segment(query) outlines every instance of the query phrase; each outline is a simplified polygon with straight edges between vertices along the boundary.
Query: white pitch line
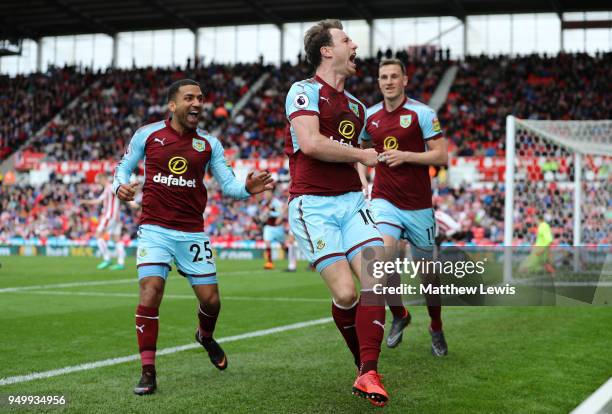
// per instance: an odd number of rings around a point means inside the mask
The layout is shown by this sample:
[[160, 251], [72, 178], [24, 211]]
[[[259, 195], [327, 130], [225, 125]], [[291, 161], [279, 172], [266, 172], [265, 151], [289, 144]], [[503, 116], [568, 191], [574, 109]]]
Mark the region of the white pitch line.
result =
[[[133, 354], [133, 355], [103, 360], [76, 365], [48, 371], [32, 373], [25, 375], [2, 378], [0, 380], [0, 386], [20, 383], [32, 381], [38, 379], [49, 378], [65, 374], [82, 371], [95, 369], [103, 367], [115, 365], [140, 359], [140, 354]], [[312, 326], [330, 323], [333, 319], [328, 317], [319, 319], [296, 323], [267, 329], [259, 330], [218, 339], [217, 342], [224, 343], [265, 336], [287, 331], [300, 329]], [[185, 345], [167, 348], [157, 351], [156, 355], [161, 356], [198, 348], [202, 346], [197, 343], [191, 343]]]
[[[138, 279], [135, 277], [133, 278], [125, 279], [105, 280], [82, 282], [72, 282], [56, 284], [38, 285], [23, 286], [4, 288], [0, 289], [0, 293], [4, 293], [31, 290], [49, 289], [73, 287], [94, 286], [120, 284], [137, 283]], [[246, 274], [264, 274], [264, 271], [248, 271], [244, 271], [220, 272], [219, 277]], [[167, 280], [173, 280], [177, 278], [171, 278]]]
[[612, 377], [590, 396], [571, 412], [570, 414], [603, 414], [612, 412]]
[[279, 301], [302, 302], [320, 302], [331, 303], [331, 298], [315, 298], [293, 297], [261, 297], [239, 296], [225, 296], [221, 295], [221, 300], [225, 299], [232, 300], [257, 301]]
[[15, 292], [31, 290], [51, 289], [72, 287], [95, 286], [117, 284], [136, 283], [137, 279], [135, 278], [131, 278], [129, 279], [103, 280], [99, 281], [79, 282], [62, 283], [58, 284], [38, 285], [24, 286], [16, 287], [12, 287], [0, 289], [0, 293]]
[[[136, 298], [140, 297], [138, 293], [103, 292], [92, 292], [44, 290], [34, 290], [30, 291], [17, 291], [16, 293], [43, 295], [72, 296], [106, 297]], [[221, 300], [233, 300], [256, 301], [274, 301], [317, 302], [330, 302], [330, 299], [322, 298], [287, 297], [267, 297], [245, 296], [227, 296], [221, 295]], [[179, 294], [164, 294], [164, 299], [187, 299], [191, 300], [195, 299], [195, 295]]]

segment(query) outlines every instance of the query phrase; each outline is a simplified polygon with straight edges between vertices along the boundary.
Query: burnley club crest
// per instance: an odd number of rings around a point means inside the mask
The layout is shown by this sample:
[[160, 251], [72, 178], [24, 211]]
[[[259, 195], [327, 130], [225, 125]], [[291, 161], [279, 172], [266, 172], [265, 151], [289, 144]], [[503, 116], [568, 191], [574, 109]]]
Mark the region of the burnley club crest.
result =
[[404, 115], [400, 116], [400, 126], [403, 128], [408, 128], [411, 124], [412, 119], [412, 115], [410, 114], [408, 115]]
[[205, 141], [203, 140], [193, 138], [192, 145], [195, 150], [199, 152], [203, 152], [205, 149]]

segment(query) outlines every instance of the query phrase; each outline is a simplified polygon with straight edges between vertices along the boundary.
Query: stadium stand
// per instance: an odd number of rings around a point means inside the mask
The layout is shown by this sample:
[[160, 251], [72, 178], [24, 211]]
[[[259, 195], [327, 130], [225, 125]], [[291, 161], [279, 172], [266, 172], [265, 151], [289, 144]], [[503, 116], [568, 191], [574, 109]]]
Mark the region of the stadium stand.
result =
[[[0, 243], [13, 242], [44, 243], [51, 239], [73, 240], [83, 243], [93, 238], [98, 223], [100, 207], [86, 207], [78, 205], [77, 198], [93, 199], [103, 190], [96, 184], [66, 184], [59, 180], [54, 180], [39, 187], [25, 186], [15, 186], [7, 187], [3, 194], [0, 217]], [[462, 236], [455, 241], [461, 244], [471, 243], [480, 244], [490, 244], [501, 243], [503, 236], [503, 200], [497, 187], [478, 189], [466, 189], [458, 191], [445, 186], [441, 186], [436, 189], [437, 195], [434, 199], [436, 206], [456, 219], [462, 226]], [[261, 236], [261, 225], [253, 218], [258, 216], [258, 200], [230, 202], [221, 195], [212, 179], [207, 185], [209, 189], [209, 196], [205, 219], [205, 231], [210, 235], [212, 242], [229, 243], [240, 240], [259, 240]], [[124, 232], [131, 239], [136, 239], [138, 211], [132, 211], [123, 204], [121, 217], [124, 225]], [[282, 199], [287, 197], [287, 183], [282, 183], [275, 188], [276, 196]], [[571, 241], [571, 227], [568, 233]]]
[[142, 69], [119, 71], [109, 71], [100, 78], [100, 86], [89, 91], [75, 106], [64, 111], [57, 122], [52, 123], [45, 133], [29, 146], [28, 151], [45, 153], [48, 161], [116, 159], [121, 154], [134, 131], [141, 125], [161, 119], [165, 116], [167, 87], [174, 80], [185, 77], [196, 79], [202, 84], [205, 103], [202, 116], [202, 124], [210, 131], [217, 129], [226, 122], [233, 106], [248, 90], [250, 85], [263, 73], [264, 67], [259, 64], [239, 64], [233, 66], [215, 65], [190, 69]]
[[505, 117], [511, 113], [520, 118], [531, 119], [583, 120], [590, 119], [612, 119], [612, 53], [599, 53], [594, 56], [583, 54], [559, 54], [555, 56], [535, 55], [513, 58], [502, 56], [492, 58], [483, 56], [469, 57], [459, 64], [460, 69], [446, 101], [439, 114], [440, 120], [453, 144], [451, 148], [458, 156], [485, 155], [504, 155]]
[[52, 68], [45, 73], [38, 73], [10, 78], [6, 76], [0, 76], [0, 160], [4, 159], [23, 144], [47, 122], [93, 82], [95, 75], [88, 71], [82, 71], [74, 67], [65, 67], [61, 68]]
[[[100, 86], [90, 90], [28, 147], [27, 151], [44, 153], [45, 162], [117, 160], [134, 130], [141, 125], [163, 118], [167, 84], [178, 77], [192, 77], [202, 82], [206, 101], [202, 124], [209, 130], [219, 130], [230, 162], [282, 159], [284, 129], [284, 93], [292, 83], [309, 75], [309, 68], [304, 63], [300, 65], [283, 64], [279, 67], [267, 67], [257, 64], [154, 70], [150, 68], [106, 72], [96, 75], [71, 68], [55, 69], [48, 73], [1, 80], [2, 96], [0, 100], [3, 115], [0, 132], [5, 153], [19, 145], [85, 88], [97, 80]], [[458, 63], [460, 69], [445, 103], [439, 114], [454, 155], [450, 165], [473, 163], [478, 172], [477, 183], [457, 190], [444, 180], [434, 180], [434, 204], [461, 224], [462, 230], [456, 244], [500, 244], [503, 239], [503, 184], [504, 158], [505, 116], [512, 112], [523, 118], [552, 119], [612, 118], [612, 53], [594, 55], [560, 54], [556, 56], [494, 57], [469, 57]], [[75, 173], [65, 184], [60, 174], [49, 183], [36, 187], [16, 185], [3, 190], [0, 224], [0, 243], [16, 238], [35, 240], [57, 237], [85, 241], [94, 236], [99, 210], [76, 205], [76, 198], [93, 198], [100, 190], [92, 181], [93, 174]], [[253, 218], [257, 213], [257, 200], [230, 202], [220, 194], [215, 182], [207, 182], [210, 194], [204, 229], [216, 243], [231, 243], [238, 239], [258, 241], [262, 229]], [[415, 58], [403, 54], [409, 78], [408, 95], [424, 102], [428, 101], [445, 71], [453, 62], [426, 55]], [[519, 191], [520, 197], [535, 197], [552, 212], [556, 243], [572, 243], [571, 221], [563, 215], [572, 205], [558, 205], [559, 197], [550, 197], [559, 190], [552, 181], [544, 192]], [[370, 105], [380, 100], [376, 79], [378, 59], [362, 59], [357, 76], [347, 83], [347, 89]], [[232, 114], [233, 106], [265, 71], [272, 74], [238, 114]], [[533, 211], [518, 211], [522, 216], [520, 242], [533, 243], [535, 223], [530, 222]], [[123, 213], [127, 237], [135, 238], [137, 213], [126, 209]], [[275, 190], [280, 199], [287, 199], [284, 166], [275, 172], [282, 180]], [[562, 164], [554, 174], [564, 174]], [[534, 164], [534, 174], [543, 175]], [[35, 104], [38, 111], [26, 110]], [[592, 192], [586, 191], [587, 201]]]
[[[11, 242], [37, 244], [44, 244], [59, 240], [79, 242], [84, 243], [94, 236], [98, 223], [100, 211], [99, 207], [87, 207], [78, 205], [78, 199], [95, 199], [103, 189], [99, 185], [82, 183], [76, 184], [68, 184], [58, 179], [53, 179], [48, 183], [38, 186], [6, 186], [3, 190], [1, 202], [0, 225], [0, 243]], [[125, 231], [129, 238], [136, 239], [136, 227], [137, 213], [132, 213], [126, 206], [122, 204], [122, 215]]]

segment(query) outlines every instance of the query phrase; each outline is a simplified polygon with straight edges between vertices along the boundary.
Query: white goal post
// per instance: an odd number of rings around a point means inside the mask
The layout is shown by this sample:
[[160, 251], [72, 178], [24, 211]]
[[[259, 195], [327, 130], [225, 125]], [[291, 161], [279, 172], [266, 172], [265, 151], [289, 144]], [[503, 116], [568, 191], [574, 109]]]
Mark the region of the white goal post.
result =
[[[593, 246], [612, 243], [612, 212], [610, 206], [612, 202], [612, 120], [565, 121], [549, 120], [525, 120], [509, 115], [506, 120], [506, 160], [505, 181], [504, 248], [509, 251], [511, 246], [530, 246], [534, 244], [538, 218], [543, 217], [550, 224], [557, 244], [568, 246]], [[504, 276], [511, 275], [511, 260], [507, 257], [504, 268]]]
[[[572, 245], [577, 246], [598, 242], [597, 233], [584, 240], [582, 231], [585, 226], [600, 226], [609, 229], [610, 223], [606, 223], [610, 218], [605, 210], [610, 199], [612, 159], [612, 120], [584, 121], [556, 121], [524, 120], [508, 115], [506, 123], [506, 162], [505, 185], [504, 246], [511, 246], [523, 243], [528, 243], [523, 234], [517, 234], [516, 219], [526, 219], [527, 211], [520, 211], [517, 218], [517, 197], [524, 197], [529, 199], [524, 205], [537, 214], [544, 213], [543, 209], [550, 209], [550, 205], [529, 204], [538, 199], [538, 193], [524, 193], [528, 191], [546, 190], [546, 184], [552, 184], [556, 189], [555, 195], [566, 195], [570, 191], [573, 202], [572, 220]], [[584, 210], [596, 209], [601, 222], [597, 223], [595, 216], [591, 222], [585, 223]], [[583, 199], [585, 187], [588, 187], [590, 199]]]

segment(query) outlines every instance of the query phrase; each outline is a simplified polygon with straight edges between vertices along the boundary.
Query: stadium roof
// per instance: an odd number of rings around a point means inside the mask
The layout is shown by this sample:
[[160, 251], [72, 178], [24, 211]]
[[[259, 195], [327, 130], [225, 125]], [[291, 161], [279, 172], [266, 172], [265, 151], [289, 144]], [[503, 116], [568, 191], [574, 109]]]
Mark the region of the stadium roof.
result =
[[472, 15], [516, 13], [594, 11], [612, 10], [610, 0], [379, 0], [106, 0], [102, 1], [80, 0], [1, 0], [0, 5], [0, 38], [37, 38], [49, 36], [96, 33], [106, 33], [110, 35], [116, 32], [181, 28], [195, 29], [201, 27], [253, 24], [277, 24], [316, 20], [332, 17], [340, 18], [344, 20], [434, 16], [455, 16], [459, 18]]

